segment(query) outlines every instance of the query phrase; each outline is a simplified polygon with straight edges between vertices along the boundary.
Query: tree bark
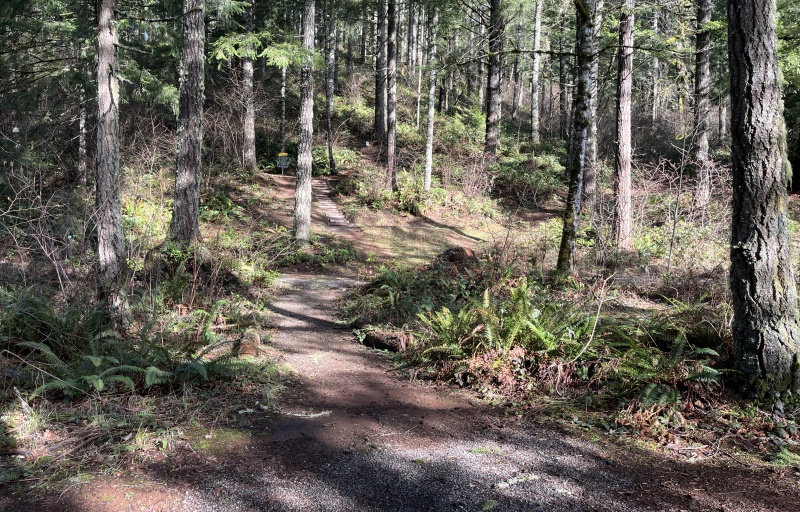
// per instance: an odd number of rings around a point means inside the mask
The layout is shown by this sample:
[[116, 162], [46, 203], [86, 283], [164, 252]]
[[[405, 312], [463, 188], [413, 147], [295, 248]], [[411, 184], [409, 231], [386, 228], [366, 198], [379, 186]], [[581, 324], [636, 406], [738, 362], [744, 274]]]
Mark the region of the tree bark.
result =
[[333, 6], [329, 3], [327, 11], [328, 16], [326, 46], [327, 46], [326, 59], [326, 114], [327, 142], [330, 172], [335, 172], [336, 166], [333, 151], [333, 144], [332, 121], [335, 86], [335, 73], [336, 65], [335, 58], [336, 36], [336, 23]]
[[569, 115], [567, 95], [566, 59], [565, 50], [566, 24], [566, 19], [562, 15], [561, 26], [561, 32], [559, 38], [559, 121], [559, 135], [561, 139], [566, 140], [568, 135], [568, 125]]
[[709, 125], [710, 57], [710, 34], [706, 26], [711, 20], [711, 0], [695, 0], [697, 16], [695, 87], [695, 131], [693, 147], [694, 151], [693, 158], [698, 174], [697, 188], [695, 196], [695, 203], [701, 209], [707, 207], [710, 197], [711, 188], [710, 179], [710, 165], [708, 153], [709, 147]]
[[[512, 98], [511, 121], [516, 126], [518, 119], [519, 106], [521, 101], [522, 81], [522, 74], [520, 68], [520, 54], [515, 52], [512, 68], [512, 73], [513, 87]], [[515, 35], [515, 47], [519, 50], [521, 43], [521, 33], [522, 5], [520, 4], [517, 15], [518, 18]]]
[[562, 236], [557, 263], [557, 273], [562, 276], [569, 275], [573, 269], [573, 257], [578, 226], [578, 221], [581, 204], [587, 136], [590, 124], [590, 109], [592, 89], [591, 82], [591, 67], [593, 58], [592, 43], [594, 31], [592, 15], [595, 11], [595, 0], [575, 0], [577, 15], [576, 35], [577, 39], [577, 87], [574, 112], [571, 151], [568, 157], [569, 179], [569, 187], [563, 219]]
[[774, 0], [728, 0], [728, 49], [730, 68], [733, 208], [730, 280], [734, 315], [732, 327], [736, 367], [745, 377], [756, 393], [800, 390], [798, 359], [800, 352], [800, 327], [797, 294], [792, 263], [787, 194], [787, 184], [790, 179], [777, 54], [776, 27], [776, 9]]
[[[242, 58], [243, 84], [243, 90], [242, 90], [244, 109], [243, 132], [243, 146], [242, 155], [243, 169], [248, 173], [253, 174], [257, 169], [257, 164], [255, 142], [255, 115], [253, 85], [253, 58], [249, 53]], [[252, 33], [254, 30], [254, 0], [248, 0], [244, 10], [244, 28], [247, 33]]]
[[594, 209], [597, 184], [597, 161], [598, 157], [597, 128], [597, 110], [599, 98], [598, 89], [599, 65], [599, 57], [598, 53], [602, 27], [604, 0], [596, 0], [594, 17], [594, 29], [592, 49], [594, 56], [591, 69], [591, 84], [592, 90], [590, 106], [590, 125], [587, 143], [587, 160], [586, 160], [583, 196], [583, 208], [591, 215]]
[[170, 228], [170, 238], [182, 245], [191, 245], [200, 239], [198, 219], [199, 207], [199, 185], [202, 168], [201, 155], [203, 140], [204, 62], [205, 25], [204, 16], [204, 0], [183, 0], [182, 45], [180, 67], [180, 89], [178, 130], [177, 134], [178, 142], [176, 162], [176, 184], [172, 218]]
[[77, 172], [79, 181], [81, 185], [86, 186], [88, 182], [87, 141], [87, 136], [86, 123], [87, 117], [86, 100], [86, 88], [84, 84], [80, 84], [79, 126], [78, 149], [78, 159]]
[[[651, 123], [653, 128], [656, 127], [658, 119], [659, 93], [659, 77], [660, 65], [658, 55], [654, 53], [652, 63], [652, 102]], [[652, 26], [654, 35], [658, 35], [658, 22], [659, 12], [654, 10], [653, 15], [653, 19]]]
[[502, 102], [501, 80], [502, 74], [502, 57], [504, 29], [501, 0], [490, 0], [489, 31], [489, 67], [487, 76], [486, 101], [486, 124], [485, 153], [492, 160], [497, 154], [500, 129]]
[[437, 72], [436, 67], [438, 10], [434, 7], [430, 7], [433, 11], [429, 24], [429, 48], [428, 55], [430, 72], [429, 75], [427, 124], [426, 141], [426, 158], [425, 163], [424, 186], [425, 193], [430, 191], [432, 178], [434, 123], [435, 110], [434, 107], [436, 88]]
[[614, 183], [615, 207], [614, 226], [615, 243], [617, 250], [630, 250], [632, 246], [631, 175], [631, 97], [633, 66], [633, 50], [634, 0], [625, 0], [620, 14], [619, 31], [619, 55], [617, 85], [617, 146], [615, 162]]
[[120, 197], [119, 154], [119, 128], [118, 124], [119, 90], [117, 75], [117, 50], [116, 0], [101, 0], [98, 7], [98, 69], [97, 73], [98, 93], [98, 111], [95, 178], [96, 182], [96, 219], [98, 242], [98, 263], [99, 299], [106, 301], [111, 308], [121, 309], [125, 306], [121, 296], [121, 279], [126, 265], [124, 237]]
[[396, 119], [397, 95], [397, 23], [396, 0], [388, 0], [388, 7], [387, 22], [388, 29], [387, 52], [387, 125], [387, 168], [389, 185], [393, 191], [397, 191], [398, 187], [396, 171], [396, 138], [397, 134]]
[[312, 191], [311, 185], [312, 169], [313, 115], [314, 102], [313, 77], [313, 58], [310, 54], [314, 51], [315, 39], [315, 0], [305, 0], [302, 19], [302, 48], [309, 53], [305, 58], [301, 68], [300, 93], [300, 105], [298, 162], [295, 197], [294, 222], [293, 230], [295, 238], [301, 246], [306, 246], [310, 243], [311, 231], [311, 213]]
[[539, 52], [541, 44], [541, 17], [543, 0], [536, 0], [535, 16], [534, 21], [534, 33], [532, 74], [531, 97], [531, 134], [533, 144], [540, 144], [540, 107], [539, 102], [540, 94], [539, 85], [541, 56]]
[[386, 0], [377, 0], [377, 34], [376, 49], [375, 84], [374, 138], [382, 143], [386, 135], [387, 113], [386, 109], [387, 93], [386, 68], [386, 47], [387, 41], [386, 30]]

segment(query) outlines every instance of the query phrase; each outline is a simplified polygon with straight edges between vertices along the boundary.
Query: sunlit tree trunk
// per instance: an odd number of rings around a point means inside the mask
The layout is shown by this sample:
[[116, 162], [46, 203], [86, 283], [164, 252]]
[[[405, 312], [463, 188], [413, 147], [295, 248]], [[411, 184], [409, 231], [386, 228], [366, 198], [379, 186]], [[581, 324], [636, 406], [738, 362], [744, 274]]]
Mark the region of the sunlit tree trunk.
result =
[[377, 0], [377, 30], [376, 53], [375, 76], [374, 137], [379, 141], [383, 141], [386, 134], [387, 113], [386, 108], [387, 95], [386, 66], [386, 46], [387, 42], [386, 27], [386, 0]]
[[532, 74], [531, 97], [531, 134], [533, 144], [540, 144], [540, 103], [539, 105], [540, 92], [539, 88], [541, 56], [539, 52], [541, 44], [541, 16], [543, 0], [536, 0], [535, 16], [534, 21], [534, 33]]
[[388, 0], [387, 28], [388, 26], [387, 45], [387, 148], [387, 167], [389, 185], [395, 192], [398, 188], [396, 172], [396, 137], [397, 77], [397, 25], [396, 0]]
[[[253, 88], [253, 60], [252, 56], [248, 54], [242, 58], [243, 84], [242, 90], [244, 109], [242, 162], [244, 170], [249, 173], [255, 172], [257, 168], [255, 141], [255, 114]], [[244, 11], [244, 28], [247, 33], [252, 33], [254, 29], [254, 0], [249, 0], [246, 5]]]
[[617, 137], [614, 179], [615, 210], [614, 225], [615, 245], [618, 250], [630, 250], [632, 246], [631, 175], [631, 99], [633, 64], [633, 50], [634, 0], [625, 0], [620, 14], [619, 31], [619, 53], [617, 87]]
[[336, 36], [336, 24], [333, 6], [329, 4], [328, 13], [326, 48], [326, 110], [327, 142], [330, 172], [335, 172], [336, 166], [333, 151], [333, 140], [332, 123], [333, 107], [335, 87], [335, 72], [336, 65], [335, 58]]
[[182, 22], [182, 44], [180, 70], [180, 92], [178, 121], [175, 195], [170, 231], [171, 239], [185, 245], [193, 244], [200, 238], [198, 218], [199, 210], [199, 186], [201, 177], [202, 165], [204, 81], [204, 49], [205, 37], [204, 0], [184, 0]]
[[117, 52], [116, 0], [101, 0], [98, 6], [98, 69], [97, 74], [98, 96], [98, 110], [95, 177], [96, 183], [96, 220], [98, 244], [98, 264], [99, 298], [106, 301], [113, 308], [121, 308], [125, 305], [120, 293], [122, 285], [121, 281], [126, 260], [120, 196], [119, 155], [119, 129], [118, 125], [119, 91], [117, 76]]
[[[294, 222], [293, 226], [295, 239], [303, 246], [310, 244], [311, 228], [311, 212], [312, 190], [311, 186], [312, 168], [313, 120], [314, 97], [313, 82], [313, 57], [308, 54], [304, 59], [301, 69], [300, 90], [300, 112], [299, 129], [298, 162], [295, 197]], [[302, 48], [310, 53], [314, 51], [315, 39], [315, 0], [305, 0], [302, 19]]]
[[502, 59], [504, 24], [502, 13], [501, 0], [490, 0], [489, 31], [489, 67], [487, 76], [486, 109], [486, 125], [485, 152], [490, 158], [494, 158], [497, 153], [499, 138], [502, 102], [501, 82], [502, 72]]
[[[511, 117], [512, 123], [516, 125], [521, 97], [522, 85], [520, 65], [520, 54], [515, 52], [512, 68], [512, 79], [513, 83], [512, 102]], [[517, 15], [517, 21], [514, 44], [517, 49], [519, 49], [521, 44], [521, 29], [522, 5], [520, 4]]]
[[792, 263], [787, 194], [789, 173], [776, 40], [776, 10], [774, 0], [728, 0], [728, 51], [730, 64], [733, 201], [730, 278], [734, 316], [732, 327], [736, 367], [750, 382], [756, 392], [800, 390], [800, 328], [797, 293]]
[[434, 7], [432, 7], [433, 12], [430, 18], [429, 31], [429, 43], [428, 60], [430, 69], [429, 74], [428, 101], [425, 168], [424, 181], [424, 191], [429, 191], [431, 187], [431, 182], [433, 158], [434, 117], [435, 113], [434, 104], [435, 100], [437, 73], [436, 67], [438, 63], [436, 59], [437, 47], [437, 38], [438, 10]]
[[577, 88], [575, 99], [571, 151], [568, 156], [569, 186], [563, 220], [562, 236], [557, 263], [557, 273], [563, 276], [571, 273], [581, 204], [587, 136], [590, 125], [591, 83], [591, 67], [593, 58], [592, 43], [594, 28], [591, 16], [594, 11], [595, 0], [575, 0], [577, 15], [576, 37], [577, 41]]
[[79, 108], [79, 127], [78, 150], [78, 159], [77, 172], [79, 181], [82, 185], [86, 186], [88, 182], [87, 141], [87, 133], [86, 124], [87, 118], [86, 99], [86, 89], [83, 83], [80, 87]]
[[697, 206], [704, 209], [709, 202], [711, 190], [709, 160], [708, 152], [709, 148], [709, 127], [710, 55], [710, 34], [706, 26], [711, 20], [711, 0], [695, 0], [697, 16], [695, 87], [695, 104], [694, 108], [695, 120], [695, 127], [693, 160], [697, 169], [698, 179], [695, 200]]

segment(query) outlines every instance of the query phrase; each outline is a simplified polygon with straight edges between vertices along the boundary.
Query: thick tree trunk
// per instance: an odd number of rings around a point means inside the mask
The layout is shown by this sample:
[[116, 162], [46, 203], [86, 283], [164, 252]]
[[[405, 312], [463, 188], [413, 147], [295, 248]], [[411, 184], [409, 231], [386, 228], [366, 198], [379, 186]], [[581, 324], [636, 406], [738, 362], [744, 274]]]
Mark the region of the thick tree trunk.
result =
[[326, 114], [327, 142], [330, 172], [335, 172], [336, 166], [333, 151], [333, 144], [332, 121], [335, 86], [335, 73], [336, 65], [335, 58], [336, 36], [336, 24], [333, 6], [329, 4], [328, 9], [327, 35], [326, 42], [327, 49], [326, 58]]
[[590, 106], [590, 125], [587, 143], [587, 158], [585, 168], [583, 199], [583, 207], [591, 215], [594, 209], [597, 184], [597, 161], [598, 157], [597, 110], [599, 98], [598, 89], [599, 65], [599, 58], [598, 53], [601, 34], [603, 16], [604, 0], [596, 0], [594, 17], [594, 28], [592, 52], [595, 56], [592, 63], [591, 75], [591, 84], [592, 90]]
[[569, 178], [569, 186], [563, 220], [562, 236], [557, 263], [557, 273], [562, 276], [568, 275], [572, 272], [574, 252], [582, 194], [584, 163], [585, 165], [587, 135], [590, 125], [590, 110], [592, 88], [591, 83], [591, 67], [594, 56], [592, 43], [594, 28], [591, 16], [595, 11], [595, 0], [575, 0], [577, 15], [577, 87], [574, 112], [571, 151], [568, 156]]
[[711, 0], [695, 0], [697, 16], [695, 87], [695, 127], [693, 160], [697, 170], [698, 178], [695, 200], [696, 204], [699, 208], [704, 208], [708, 205], [711, 190], [709, 160], [708, 152], [709, 148], [709, 120], [710, 62], [710, 34], [706, 26], [711, 20]]
[[388, 29], [387, 52], [387, 131], [387, 167], [389, 187], [396, 192], [398, 188], [396, 170], [396, 137], [397, 133], [396, 120], [397, 94], [397, 25], [396, 0], [388, 0], [388, 7], [387, 22]]
[[489, 66], [487, 78], [486, 113], [486, 125], [485, 152], [491, 160], [496, 156], [499, 138], [502, 103], [501, 78], [502, 74], [502, 57], [504, 30], [504, 24], [502, 13], [501, 0], [490, 0], [489, 33]]
[[438, 11], [435, 7], [431, 7], [433, 13], [430, 19], [429, 28], [429, 47], [428, 56], [430, 67], [429, 75], [427, 124], [426, 141], [426, 153], [424, 183], [424, 189], [427, 193], [431, 187], [433, 158], [434, 126], [434, 121], [435, 111], [434, 107], [436, 87], [436, 69], [437, 37]]
[[[242, 92], [244, 108], [243, 132], [243, 146], [242, 155], [243, 169], [249, 173], [253, 173], [257, 170], [257, 166], [255, 142], [255, 115], [253, 85], [253, 60], [252, 56], [248, 55], [242, 58], [243, 82], [242, 86], [243, 88]], [[247, 33], [252, 33], [254, 29], [254, 0], [249, 0], [246, 5], [244, 11], [244, 28]]]
[[800, 369], [797, 364], [800, 353], [800, 327], [797, 294], [792, 264], [787, 195], [788, 169], [786, 158], [787, 153], [776, 43], [776, 9], [774, 0], [728, 0], [728, 50], [730, 65], [733, 204], [730, 278], [734, 317], [732, 326], [736, 367], [751, 383], [755, 392], [800, 390]]
[[118, 112], [119, 106], [119, 90], [117, 76], [117, 53], [116, 0], [101, 0], [98, 7], [98, 70], [97, 74], [98, 94], [98, 111], [95, 178], [96, 182], [96, 221], [98, 241], [98, 264], [99, 298], [107, 302], [110, 307], [120, 309], [125, 306], [120, 293], [122, 285], [121, 281], [126, 261], [120, 197]]
[[386, 0], [377, 0], [377, 31], [375, 77], [374, 138], [382, 143], [386, 135], [387, 112], [386, 111], [387, 92], [386, 69], [386, 46], [387, 42], [386, 27]]
[[[304, 59], [301, 69], [300, 92], [300, 106], [298, 162], [295, 197], [294, 222], [293, 230], [295, 238], [302, 246], [306, 246], [310, 243], [311, 229], [311, 213], [312, 191], [311, 183], [312, 169], [313, 119], [314, 98], [313, 81], [313, 57], [309, 56]], [[305, 0], [302, 21], [302, 43], [303, 49], [313, 53], [315, 41], [315, 0]]]
[[619, 54], [617, 86], [617, 148], [615, 161], [614, 184], [615, 205], [614, 228], [615, 242], [617, 250], [630, 250], [632, 246], [631, 174], [631, 99], [633, 64], [633, 50], [634, 0], [625, 0], [620, 14], [619, 35]]
[[539, 52], [541, 44], [541, 17], [543, 0], [536, 0], [535, 16], [534, 21], [534, 33], [532, 74], [531, 95], [531, 135], [533, 144], [540, 144], [540, 106], [539, 102], [540, 94], [539, 85], [541, 56]]
[[205, 37], [204, 0], [184, 0], [182, 22], [182, 44], [180, 70], [180, 89], [178, 130], [177, 134], [178, 142], [176, 165], [176, 184], [170, 232], [171, 239], [185, 245], [194, 244], [200, 237], [198, 220], [199, 208], [199, 188], [202, 166], [204, 80], [204, 49]]

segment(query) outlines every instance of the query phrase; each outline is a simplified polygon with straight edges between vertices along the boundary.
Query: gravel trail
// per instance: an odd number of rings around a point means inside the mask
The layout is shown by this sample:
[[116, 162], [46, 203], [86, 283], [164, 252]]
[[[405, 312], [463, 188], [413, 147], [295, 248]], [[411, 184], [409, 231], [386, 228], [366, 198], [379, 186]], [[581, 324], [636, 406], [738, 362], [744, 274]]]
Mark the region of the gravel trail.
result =
[[[514, 417], [505, 417], [471, 400], [465, 393], [398, 380], [387, 358], [356, 343], [351, 333], [333, 321], [333, 301], [356, 282], [343, 278], [295, 275], [282, 278], [283, 292], [271, 305], [279, 329], [273, 343], [274, 352], [297, 372], [297, 380], [268, 436], [256, 440], [231, 470], [214, 471], [183, 502], [185, 510], [322, 511], [495, 511], [784, 510], [785, 499], [756, 494], [775, 487], [761, 475], [745, 472], [744, 486], [741, 469], [684, 465], [632, 449], [613, 449], [581, 439], [570, 433]], [[783, 491], [798, 491], [790, 485]]]

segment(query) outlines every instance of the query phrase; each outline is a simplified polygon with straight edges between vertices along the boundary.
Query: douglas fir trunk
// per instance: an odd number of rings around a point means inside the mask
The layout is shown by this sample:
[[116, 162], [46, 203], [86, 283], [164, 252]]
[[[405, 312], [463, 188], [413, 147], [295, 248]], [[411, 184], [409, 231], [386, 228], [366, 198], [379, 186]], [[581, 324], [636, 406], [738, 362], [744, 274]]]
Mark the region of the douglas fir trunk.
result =
[[728, 0], [728, 45], [730, 65], [733, 206], [730, 279], [734, 318], [732, 326], [736, 366], [760, 394], [767, 390], [779, 392], [789, 389], [796, 391], [800, 388], [798, 357], [800, 353], [800, 325], [798, 321], [798, 300], [792, 266], [787, 205], [788, 168], [786, 164], [786, 143], [777, 55], [775, 0]]

